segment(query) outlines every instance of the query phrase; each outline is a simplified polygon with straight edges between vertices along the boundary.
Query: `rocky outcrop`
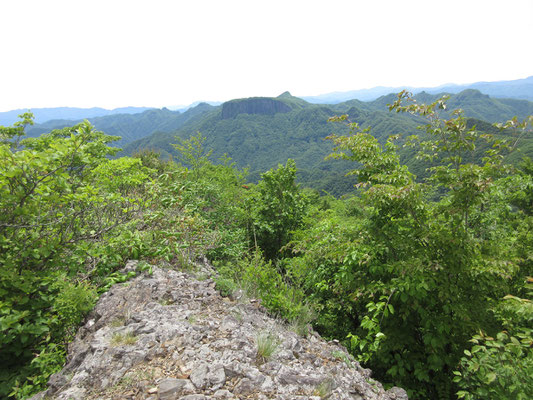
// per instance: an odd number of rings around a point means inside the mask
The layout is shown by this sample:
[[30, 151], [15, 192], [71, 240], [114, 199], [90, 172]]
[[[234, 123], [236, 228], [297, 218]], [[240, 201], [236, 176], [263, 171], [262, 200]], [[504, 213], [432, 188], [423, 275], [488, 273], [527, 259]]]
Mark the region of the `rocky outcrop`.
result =
[[[118, 284], [102, 296], [69, 348], [67, 365], [50, 379], [48, 389], [32, 399], [171, 399], [194, 400], [221, 399], [327, 399], [377, 400], [408, 399], [404, 390], [396, 388], [387, 391], [340, 346], [334, 342], [327, 343], [312, 331], [306, 338], [297, 335], [281, 322], [269, 317], [256, 300], [231, 300], [220, 296], [212, 279], [197, 280], [184, 272], [155, 267], [151, 275], [144, 274], [124, 284]], [[264, 344], [271, 344], [272, 354], [265, 350]], [[134, 263], [129, 263], [127, 268], [134, 268]]]
[[256, 98], [251, 98], [228, 101], [222, 105], [222, 118], [225, 119], [233, 118], [240, 114], [249, 114], [272, 115], [279, 113], [286, 113], [292, 110], [288, 105], [281, 101], [270, 98], [262, 97], [258, 97]]

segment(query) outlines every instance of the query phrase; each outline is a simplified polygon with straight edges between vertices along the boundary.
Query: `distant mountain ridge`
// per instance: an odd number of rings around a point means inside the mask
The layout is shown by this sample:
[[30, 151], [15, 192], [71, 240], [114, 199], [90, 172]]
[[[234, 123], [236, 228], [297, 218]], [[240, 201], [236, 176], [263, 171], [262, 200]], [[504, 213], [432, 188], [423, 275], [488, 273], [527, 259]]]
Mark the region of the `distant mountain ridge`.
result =
[[[478, 82], [464, 85], [448, 84], [435, 87], [386, 87], [380, 86], [368, 89], [364, 89], [342, 92], [335, 92], [314, 96], [303, 96], [298, 100], [316, 104], [337, 104], [352, 100], [357, 100], [365, 102], [373, 101], [383, 96], [393, 93], [397, 93], [405, 89], [415, 94], [425, 92], [431, 94], [448, 93], [455, 94], [467, 89], [475, 89], [494, 98], [520, 99], [533, 101], [533, 76], [522, 79], [490, 82]], [[42, 124], [52, 120], [69, 120], [73, 121], [122, 114], [135, 114], [157, 108], [151, 107], [123, 107], [110, 110], [98, 107], [90, 108], [59, 107], [55, 108], [29, 108], [34, 114], [36, 123]], [[0, 113], [0, 125], [9, 126], [18, 120], [17, 116], [29, 110], [25, 108]], [[221, 102], [204, 101], [200, 102], [192, 102], [189, 106], [180, 106], [166, 107], [171, 110], [183, 113], [192, 108], [196, 108], [200, 104], [208, 104], [212, 106], [220, 106]], [[277, 98], [292, 97], [290, 93], [286, 92]]]
[[[214, 107], [206, 103], [200, 103], [195, 108], [190, 108], [186, 111], [182, 113], [178, 111], [171, 111], [165, 108], [161, 109], [149, 109], [143, 112], [134, 114], [120, 114], [96, 117], [90, 117], [86, 118], [94, 125], [96, 129], [103, 131], [107, 134], [121, 137], [121, 139], [113, 144], [119, 147], [133, 141], [152, 134], [159, 131], [168, 132], [175, 131], [188, 122]], [[81, 119], [77, 120], [66, 120], [52, 120], [42, 124], [37, 124], [26, 129], [27, 135], [35, 137], [54, 129], [58, 129], [73, 125], [82, 121]]]
[[410, 91], [415, 94], [425, 92], [432, 94], [443, 93], [450, 93], [455, 94], [467, 89], [475, 89], [491, 97], [521, 99], [533, 101], [533, 76], [522, 79], [505, 81], [485, 82], [478, 82], [470, 84], [456, 85], [458, 84], [447, 84], [434, 87], [386, 87], [380, 86], [367, 89], [363, 89], [343, 92], [336, 92], [328, 93], [316, 96], [306, 96], [300, 97], [311, 103], [334, 104], [354, 99], [364, 101], [371, 101], [390, 93], [397, 93], [404, 89]]
[[[371, 132], [383, 143], [390, 134], [410, 135], [417, 133], [417, 126], [425, 122], [421, 119], [409, 115], [388, 112], [387, 105], [396, 101], [396, 94], [391, 93], [369, 102], [354, 99], [336, 104], [313, 104], [286, 92], [277, 97], [256, 97], [231, 100], [218, 106], [201, 103], [185, 112], [173, 111], [166, 109], [152, 109], [136, 114], [121, 114], [87, 118], [97, 129], [111, 135], [121, 136], [120, 140], [112, 144], [125, 149], [120, 155], [130, 155], [145, 149], [157, 150], [165, 156], [178, 156], [172, 144], [177, 142], [176, 137], [186, 139], [200, 131], [206, 138], [206, 147], [213, 150], [213, 161], [227, 154], [239, 168], [249, 167], [249, 180], [257, 181], [261, 173], [291, 158], [295, 160], [298, 168], [299, 180], [307, 186], [323, 189], [333, 194], [349, 193], [356, 178], [346, 178], [344, 173], [353, 168], [353, 163], [325, 161], [324, 157], [332, 152], [332, 143], [323, 139], [332, 133], [347, 134], [347, 128], [327, 122], [334, 115], [348, 114], [350, 121], [358, 123], [362, 128], [371, 127]], [[460, 107], [468, 118], [475, 119], [474, 124], [490, 127], [490, 123], [505, 121], [516, 115], [521, 119], [533, 114], [533, 102], [515, 99], [495, 99], [474, 89], [470, 89], [451, 95], [448, 104], [449, 111]], [[75, 124], [78, 120], [54, 120], [28, 127], [27, 134], [33, 136]], [[429, 103], [441, 97], [444, 93], [434, 94], [422, 92], [414, 96], [419, 103]], [[401, 150], [403, 161], [414, 167], [413, 173], [420, 175], [426, 167], [411, 165], [414, 154]], [[524, 155], [533, 156], [533, 139], [527, 139], [527, 143], [521, 147]]]
[[[350, 162], [323, 161], [332, 149], [331, 143], [323, 139], [333, 132], [344, 134], [347, 130], [337, 124], [328, 124], [328, 119], [335, 115], [348, 114], [351, 121], [359, 123], [362, 128], [371, 127], [371, 132], [382, 142], [391, 134], [411, 135], [418, 132], [417, 128], [424, 120], [405, 114], [390, 113], [386, 105], [397, 99], [395, 94], [383, 96], [371, 102], [353, 100], [333, 105], [310, 103], [287, 92], [275, 98], [259, 98], [237, 99], [212, 108], [197, 118], [184, 124], [178, 130], [171, 132], [160, 131], [124, 145], [124, 154], [129, 155], [144, 149], [153, 149], [167, 156], [178, 156], [172, 144], [177, 142], [176, 137], [186, 139], [200, 131], [206, 138], [205, 146], [213, 150], [213, 160], [228, 154], [239, 168], [249, 167], [249, 180], [258, 180], [261, 173], [291, 158], [296, 161], [300, 181], [306, 185], [322, 189], [334, 194], [345, 193], [350, 190], [355, 180], [343, 176], [353, 166]], [[449, 109], [461, 108], [465, 110], [465, 115], [480, 122], [506, 121], [516, 115], [521, 119], [533, 113], [533, 101], [509, 99], [493, 99], [475, 90], [467, 90], [451, 96], [448, 102]], [[442, 94], [419, 93], [415, 98], [420, 102], [431, 102], [439, 98]], [[533, 146], [524, 149], [526, 154], [533, 156]], [[407, 162], [412, 156], [409, 152], [401, 152]]]
[[[533, 114], [533, 102], [527, 100], [513, 99], [493, 98], [475, 89], [466, 89], [456, 94], [448, 93], [438, 93], [434, 94], [422, 91], [413, 97], [420, 103], [430, 103], [446, 95], [450, 97], [447, 103], [448, 110], [458, 109], [462, 109], [467, 117], [474, 118], [492, 123], [505, 121], [515, 116], [521, 119]], [[345, 104], [355, 104], [360, 108], [376, 110], [387, 110], [387, 105], [392, 103], [398, 98], [394, 92], [369, 102], [361, 102], [357, 100], [350, 101], [332, 106], [337, 108]], [[447, 112], [441, 112], [445, 117]]]
[[5, 112], [0, 112], [0, 125], [9, 126], [18, 120], [18, 115], [26, 112], [29, 110], [34, 114], [36, 123], [44, 123], [51, 120], [81, 120], [89, 118], [112, 115], [123, 114], [134, 114], [139, 113], [153, 108], [149, 107], [128, 107], [116, 108], [111, 110], [97, 107], [89, 108], [59, 107], [54, 108], [32, 108], [18, 109]]

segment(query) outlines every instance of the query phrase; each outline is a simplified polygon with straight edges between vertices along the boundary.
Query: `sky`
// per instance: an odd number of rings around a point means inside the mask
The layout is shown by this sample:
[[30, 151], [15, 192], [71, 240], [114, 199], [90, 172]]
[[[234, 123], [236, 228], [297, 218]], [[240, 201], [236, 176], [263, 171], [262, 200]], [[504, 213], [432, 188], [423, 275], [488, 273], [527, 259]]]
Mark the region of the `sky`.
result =
[[362, 0], [342, 1], [256, 0], [168, 0], [104, 0], [0, 0], [0, 112], [21, 108], [56, 107], [62, 106], [112, 108], [129, 106], [170, 107], [189, 104], [195, 101], [220, 101], [253, 96], [276, 96], [287, 90], [299, 97], [382, 86], [437, 86], [442, 84], [521, 79], [533, 75], [533, 0], [445, 0]]

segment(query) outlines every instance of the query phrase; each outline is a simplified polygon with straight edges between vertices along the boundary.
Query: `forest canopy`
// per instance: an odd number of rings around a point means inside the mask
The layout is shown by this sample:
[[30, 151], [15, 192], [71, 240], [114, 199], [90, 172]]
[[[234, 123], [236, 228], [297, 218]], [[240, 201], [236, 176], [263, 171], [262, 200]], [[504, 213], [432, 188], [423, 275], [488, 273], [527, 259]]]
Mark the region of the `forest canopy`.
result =
[[[381, 141], [351, 113], [333, 118], [327, 128], [340, 133], [327, 136], [334, 147], [327, 163], [345, 162], [358, 185], [340, 199], [297, 184], [298, 161], [289, 160], [260, 174], [256, 183], [226, 155], [215, 155], [202, 133], [172, 139], [179, 162], [163, 159], [156, 151], [142, 150], [129, 157], [113, 158], [118, 149], [109, 146], [117, 138], [96, 130], [88, 121], [34, 138], [23, 138], [33, 116], [26, 114], [12, 127], [0, 127], [0, 352], [0, 397], [24, 399], [42, 389], [50, 375], [62, 367], [68, 342], [101, 293], [141, 272], [148, 273], [153, 263], [191, 271], [196, 259], [206, 257], [215, 265], [217, 288], [225, 295], [241, 290], [260, 299], [265, 308], [293, 325], [301, 335], [307, 335], [309, 323], [324, 337], [341, 341], [358, 361], [374, 371], [374, 377], [386, 385], [405, 387], [411, 399], [533, 399], [533, 323], [533, 163], [529, 158], [513, 165], [505, 162], [521, 142], [532, 138], [533, 118], [514, 119], [496, 126], [473, 124], [459, 111], [448, 111], [445, 98], [423, 105], [403, 91], [391, 103], [389, 110], [425, 124], [403, 143], [395, 135]], [[128, 259], [140, 260], [138, 272], [119, 272]]]

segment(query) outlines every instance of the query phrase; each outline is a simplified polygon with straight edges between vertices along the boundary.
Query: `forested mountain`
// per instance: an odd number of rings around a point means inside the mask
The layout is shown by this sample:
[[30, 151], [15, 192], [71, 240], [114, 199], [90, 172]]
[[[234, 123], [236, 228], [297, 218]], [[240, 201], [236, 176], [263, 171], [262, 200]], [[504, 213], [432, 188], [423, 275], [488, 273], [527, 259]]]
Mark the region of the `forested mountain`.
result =
[[[359, 100], [360, 103], [371, 102], [391, 93], [397, 93], [405, 89], [417, 94], [423, 92], [436, 95], [443, 93], [457, 94], [467, 89], [474, 89], [493, 98], [504, 99], [506, 104], [511, 99], [523, 99], [533, 101], [533, 75], [524, 79], [507, 81], [483, 82], [461, 85], [443, 85], [436, 87], [385, 87], [381, 86], [372, 88], [343, 92], [336, 92], [315, 96], [305, 96], [300, 98], [312, 104], [337, 104], [355, 99]], [[77, 121], [85, 119], [92, 119], [97, 117], [112, 116], [124, 114], [136, 114], [155, 109], [151, 107], [123, 107], [110, 110], [98, 107], [88, 108], [62, 107], [54, 108], [32, 108], [31, 110], [35, 117], [35, 123], [42, 124], [54, 120], [62, 120]], [[17, 109], [0, 113], [0, 125], [9, 126], [18, 120], [17, 116], [28, 109]], [[184, 112], [199, 105], [206, 104], [202, 102], [195, 102], [186, 107], [168, 107], [174, 110]], [[206, 102], [216, 107], [221, 102]]]
[[[110, 116], [87, 118], [97, 129], [103, 131], [109, 135], [120, 136], [122, 140], [116, 141], [115, 146], [122, 146], [130, 142], [146, 136], [158, 131], [172, 132], [178, 129], [186, 123], [194, 119], [200, 115], [208, 111], [213, 107], [206, 103], [202, 103], [182, 113], [178, 111], [171, 111], [165, 108], [161, 109], [150, 109], [141, 113], [133, 114], [121, 114]], [[81, 122], [82, 120], [73, 121], [67, 120], [52, 120], [42, 124], [37, 124], [28, 128], [27, 135], [33, 137], [38, 136], [53, 129], [60, 129]]]
[[[257, 98], [235, 100], [213, 109], [199, 118], [186, 124], [175, 132], [157, 133], [124, 146], [124, 154], [132, 154], [143, 149], [154, 149], [166, 155], [176, 156], [177, 152], [171, 144], [177, 141], [176, 136], [185, 139], [199, 131], [207, 138], [206, 147], [213, 149], [213, 160], [228, 154], [239, 168], [249, 167], [249, 177], [253, 182], [258, 179], [260, 173], [280, 163], [284, 164], [288, 158], [294, 159], [298, 168], [300, 181], [307, 185], [338, 194], [350, 190], [355, 181], [343, 177], [349, 167], [347, 163], [334, 164], [323, 159], [331, 152], [332, 145], [324, 139], [337, 128], [327, 120], [339, 112], [327, 106], [311, 104], [285, 93], [275, 99]], [[382, 137], [402, 131], [408, 132], [416, 129], [416, 123], [412, 117], [395, 115], [385, 111], [363, 111], [349, 109], [351, 116], [357, 116], [362, 124], [372, 124], [376, 134]]]
[[[331, 193], [340, 194], [350, 190], [355, 180], [343, 177], [349, 168], [349, 164], [325, 162], [324, 157], [331, 152], [332, 146], [325, 138], [333, 132], [342, 133], [342, 128], [327, 122], [330, 117], [341, 114], [348, 114], [350, 120], [357, 123], [363, 128], [371, 127], [374, 135], [382, 142], [391, 134], [411, 135], [416, 133], [421, 120], [409, 115], [388, 112], [387, 104], [393, 103], [397, 97], [394, 93], [370, 102], [353, 100], [335, 105], [321, 105], [309, 103], [286, 92], [274, 99], [256, 98], [233, 100], [212, 108], [198, 118], [191, 120], [176, 131], [158, 132], [124, 146], [124, 154], [132, 154], [143, 149], [152, 149], [160, 152], [166, 156], [178, 154], [171, 144], [176, 142], [178, 137], [185, 139], [199, 131], [207, 138], [206, 146], [213, 149], [213, 158], [220, 158], [224, 153], [231, 157], [239, 168], [249, 167], [250, 179], [255, 182], [262, 171], [284, 163], [289, 158], [294, 159], [298, 168], [300, 181], [308, 186], [325, 190]], [[469, 90], [450, 97], [449, 108], [462, 108], [469, 117], [492, 122], [509, 119], [516, 115], [521, 118], [533, 113], [533, 102], [508, 99], [493, 99], [474, 90]], [[403, 159], [418, 172], [412, 152], [405, 150], [401, 152]], [[420, 102], [431, 102], [442, 96], [422, 93], [414, 98]], [[533, 145], [527, 151], [533, 155]]]
[[[202, 103], [184, 112], [161, 109], [152, 109], [136, 114], [121, 114], [88, 118], [95, 128], [108, 134], [122, 137], [112, 145], [124, 148], [123, 154], [130, 155], [143, 149], [153, 149], [167, 156], [176, 156], [177, 152], [172, 145], [179, 138], [186, 139], [200, 131], [207, 139], [206, 146], [213, 149], [213, 156], [215, 160], [226, 154], [232, 158], [238, 168], [249, 168], [249, 180], [257, 181], [260, 173], [292, 158], [296, 161], [299, 181], [307, 186], [320, 189], [338, 195], [350, 191], [355, 180], [343, 177], [349, 168], [347, 163], [332, 163], [323, 159], [332, 151], [332, 144], [323, 139], [332, 133], [345, 133], [336, 124], [328, 123], [328, 119], [336, 115], [347, 114], [351, 122], [356, 122], [363, 128], [371, 127], [373, 134], [383, 143], [391, 134], [399, 134], [405, 137], [415, 133], [420, 120], [410, 115], [388, 112], [388, 105], [396, 101], [397, 95], [392, 93], [369, 102], [364, 102], [356, 99], [333, 105], [310, 103], [287, 92], [275, 98], [259, 98], [235, 99], [218, 106]], [[476, 120], [489, 122], [504, 121], [516, 116], [520, 119], [533, 113], [533, 102], [514, 99], [494, 99], [475, 90], [469, 89], [456, 94], [449, 94], [448, 109], [462, 108], [466, 116]], [[37, 124], [27, 129], [28, 136], [35, 137], [51, 130], [69, 126], [82, 121], [54, 120], [41, 124]], [[414, 153], [404, 148], [400, 153], [404, 162], [418, 175], [423, 175], [424, 171], [413, 158]], [[413, 98], [420, 103], [431, 103], [446, 93], [432, 94], [423, 91]], [[533, 156], [533, 144], [530, 140], [520, 144], [525, 155]], [[449, 117], [446, 110], [439, 113], [444, 117]], [[517, 161], [521, 156], [516, 152], [513, 156]]]
[[[35, 122], [42, 123], [52, 120], [78, 120], [103, 116], [122, 114], [136, 114], [151, 109], [150, 107], [123, 107], [110, 110], [96, 107], [92, 108], [57, 107], [55, 108], [32, 108], [31, 110], [35, 117]], [[27, 109], [18, 109], [5, 112], [0, 112], [0, 125], [9, 126], [18, 120], [18, 115], [27, 111]]]
[[[494, 122], [506, 120], [516, 116], [521, 119], [533, 113], [533, 102], [526, 100], [493, 98], [474, 89], [466, 89], [457, 94], [453, 94], [449, 92], [442, 92], [434, 94], [426, 92], [420, 92], [413, 97], [419, 103], [430, 103], [446, 95], [450, 97], [447, 103], [447, 109], [452, 110], [460, 108], [464, 110], [466, 116], [490, 122]], [[334, 109], [343, 112], [352, 107], [369, 110], [383, 111], [388, 109], [388, 104], [392, 104], [397, 98], [396, 93], [390, 93], [372, 101], [364, 102], [356, 99], [330, 106]], [[448, 112], [442, 111], [439, 113], [444, 116], [448, 116]]]
[[306, 100], [313, 103], [330, 104], [335, 104], [352, 99], [356, 99], [364, 101], [371, 101], [387, 94], [397, 92], [406, 89], [414, 93], [426, 92], [431, 94], [444, 93], [458, 93], [467, 89], [474, 89], [479, 91], [492, 97], [522, 99], [533, 101], [533, 75], [524, 79], [513, 80], [509, 81], [483, 82], [479, 82], [461, 85], [451, 84], [442, 85], [437, 87], [385, 87], [381, 86], [368, 89], [355, 90], [344, 92], [334, 92], [316, 96], [310, 96], [302, 97]]

